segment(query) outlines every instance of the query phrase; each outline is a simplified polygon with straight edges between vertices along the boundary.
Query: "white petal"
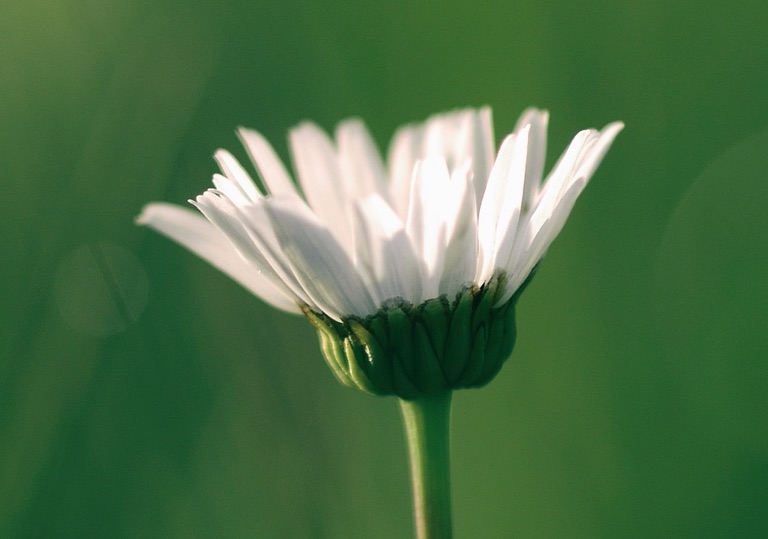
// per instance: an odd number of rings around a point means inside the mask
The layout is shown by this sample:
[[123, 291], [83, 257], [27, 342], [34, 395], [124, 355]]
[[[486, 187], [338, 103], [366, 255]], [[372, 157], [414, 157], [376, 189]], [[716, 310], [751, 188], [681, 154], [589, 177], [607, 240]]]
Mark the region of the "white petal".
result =
[[[252, 215], [245, 216], [242, 211], [221, 193], [214, 190], [208, 190], [191, 202], [229, 239], [244, 258], [253, 264], [277, 286], [300, 302], [312, 305], [311, 301], [297, 282], [280, 253], [279, 247], [275, 248], [277, 241], [271, 238], [271, 223], [265, 218], [260, 222]], [[251, 226], [251, 220], [258, 226]]]
[[235, 158], [228, 151], [220, 149], [216, 152], [214, 156], [225, 176], [234, 182], [238, 188], [247, 199], [253, 201], [263, 197], [257, 188], [250, 176]]
[[422, 286], [421, 269], [412, 245], [405, 231], [403, 222], [380, 195], [371, 195], [356, 205], [355, 222], [357, 266], [365, 269], [375, 286], [375, 303], [380, 306], [384, 300], [399, 297], [416, 304], [422, 302]]
[[518, 135], [511, 134], [504, 140], [493, 168], [482, 200], [478, 222], [478, 233], [481, 250], [481, 256], [478, 262], [478, 282], [488, 281], [499, 264], [501, 256], [505, 256], [511, 250], [521, 209], [521, 202], [524, 184], [529, 129], [526, 125]]
[[464, 168], [456, 170], [451, 177], [445, 210], [446, 229], [447, 239], [445, 262], [439, 284], [439, 294], [450, 294], [458, 290], [463, 286], [475, 282], [478, 251], [477, 224], [477, 205], [475, 191], [472, 184], [468, 163]]
[[271, 273], [270, 266], [249, 236], [247, 229], [238, 217], [236, 207], [219, 191], [211, 189], [198, 196], [194, 201], [190, 201], [200, 212], [227, 237], [244, 258], [259, 268], [263, 273]]
[[250, 203], [250, 200], [244, 192], [238, 187], [237, 183], [226, 177], [219, 174], [214, 174], [212, 181], [216, 189], [222, 193], [234, 203], [240, 205], [244, 205]]
[[425, 123], [406, 126], [397, 131], [390, 146], [388, 162], [390, 173], [393, 206], [401, 217], [405, 217], [410, 206], [409, 197], [412, 192], [411, 183], [416, 163], [428, 157], [441, 156], [445, 162], [451, 174], [469, 162], [472, 170], [472, 178], [476, 191], [476, 200], [480, 201], [493, 161], [494, 147], [492, 121], [490, 108], [485, 107], [477, 111], [469, 109], [455, 111], [430, 117]]
[[574, 177], [574, 174], [585, 155], [589, 147], [599, 134], [595, 130], [589, 129], [580, 131], [574, 138], [567, 148], [559, 158], [555, 165], [541, 186], [535, 199], [533, 205], [528, 209], [531, 213], [548, 197], [558, 197], [567, 187], [568, 182]]
[[585, 156], [579, 165], [578, 171], [575, 175], [584, 177], [588, 180], [592, 176], [604, 157], [616, 137], [624, 127], [623, 122], [614, 122], [605, 127], [599, 134], [599, 136], [590, 148], [588, 155]]
[[265, 207], [272, 222], [274, 231], [294, 274], [312, 300], [324, 313], [339, 321], [346, 315], [365, 316], [374, 312], [377, 308], [359, 275], [355, 272], [352, 262], [330, 232], [306, 207], [289, 200], [276, 200], [269, 200]]
[[469, 118], [466, 111], [454, 111], [449, 113], [437, 115], [430, 118], [425, 125], [425, 136], [421, 153], [422, 158], [430, 156], [442, 156], [448, 168], [452, 168], [455, 158], [465, 154], [466, 137], [461, 136], [462, 127], [467, 125]]
[[401, 219], [405, 220], [408, 214], [411, 184], [416, 163], [419, 158], [423, 135], [423, 130], [412, 124], [399, 129], [395, 134], [391, 143], [388, 158], [388, 166], [390, 173], [390, 196], [395, 210]]
[[447, 227], [445, 212], [445, 202], [450, 184], [450, 178], [445, 161], [440, 157], [432, 157], [419, 162], [415, 168], [406, 230], [414, 246], [417, 255], [423, 263], [423, 292], [425, 300], [438, 296], [439, 284], [445, 258], [445, 246]]
[[269, 143], [259, 132], [239, 127], [238, 133], [259, 175], [270, 194], [276, 197], [299, 197], [296, 188], [283, 163]]
[[535, 236], [529, 225], [524, 227], [521, 233], [527, 240], [519, 245], [527, 245], [521, 252], [513, 255], [512, 260], [513, 267], [508, 273], [507, 291], [497, 304], [500, 304], [508, 300], [523, 282], [544, 254], [561, 230], [578, 196], [586, 185], [586, 181], [579, 181], [572, 184], [568, 190], [563, 194], [557, 212], [551, 215], [539, 228]]
[[558, 166], [544, 186], [539, 203], [525, 222], [506, 264], [509, 275], [508, 289], [505, 301], [524, 280], [560, 232], [576, 201], [613, 141], [624, 125], [618, 122], [609, 125], [600, 132], [586, 131], [579, 134], [566, 152]]
[[468, 109], [435, 116], [428, 120], [425, 127], [425, 135], [421, 157], [442, 156], [446, 162], [448, 169], [452, 171], [461, 166], [468, 160], [472, 159], [475, 145], [474, 132], [476, 111]]
[[301, 312], [296, 301], [277, 288], [255, 267], [247, 262], [237, 251], [229, 240], [213, 225], [196, 212], [170, 204], [154, 203], [144, 207], [136, 222], [150, 227], [182, 245], [220, 270], [254, 294], [273, 306], [286, 311], [296, 313]]
[[487, 273], [486, 266], [492, 264], [494, 257], [496, 227], [501, 209], [505, 184], [506, 172], [511, 169], [515, 138], [515, 134], [510, 134], [503, 140], [481, 201], [478, 220], [478, 233], [481, 258], [478, 262], [478, 277], [482, 280], [483, 276]]
[[355, 198], [360, 199], [373, 193], [377, 194], [387, 199], [389, 198], [386, 175], [381, 156], [369, 132], [360, 119], [351, 119], [343, 122], [337, 127], [335, 137], [337, 143], [339, 159], [341, 170], [345, 177], [345, 184], [352, 190]]
[[523, 201], [524, 206], [530, 206], [538, 193], [539, 187], [542, 181], [545, 162], [547, 143], [547, 131], [549, 112], [531, 108], [523, 112], [514, 132], [520, 132], [526, 125], [530, 126], [527, 163], [526, 168]]
[[559, 205], [564, 194], [576, 183], [582, 181], [586, 184], [604, 156], [618, 132], [624, 127], [622, 123], [614, 123], [606, 127], [603, 131], [587, 130], [579, 132], [546, 181], [541, 191], [536, 207], [532, 209], [530, 217], [532, 237], [537, 235], [539, 229]]
[[305, 122], [290, 131], [290, 146], [300, 183], [307, 201], [316, 215], [328, 228], [347, 254], [351, 256], [353, 250], [351, 230], [351, 214], [353, 205], [349, 189], [345, 185], [334, 146], [326, 134], [314, 124]]
[[503, 172], [501, 190], [496, 225], [493, 234], [493, 245], [490, 256], [484, 260], [485, 266], [482, 281], [489, 279], [497, 268], [504, 267], [512, 250], [517, 233], [522, 207], [527, 161], [527, 153], [529, 137], [529, 126], [525, 126], [516, 136], [512, 150], [509, 169]]
[[473, 145], [471, 152], [472, 160], [472, 169], [471, 180], [475, 187], [475, 198], [477, 202], [481, 201], [494, 161], [495, 144], [492, 120], [492, 113], [490, 107], [482, 107], [482, 108], [473, 115], [471, 138]]

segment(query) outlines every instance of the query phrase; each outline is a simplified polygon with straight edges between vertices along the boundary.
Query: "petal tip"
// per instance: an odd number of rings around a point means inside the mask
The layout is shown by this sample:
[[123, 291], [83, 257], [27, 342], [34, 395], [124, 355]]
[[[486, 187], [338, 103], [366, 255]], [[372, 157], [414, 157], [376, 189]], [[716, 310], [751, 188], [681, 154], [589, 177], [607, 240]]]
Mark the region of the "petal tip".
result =
[[163, 211], [166, 208], [174, 206], [163, 202], [151, 202], [143, 206], [139, 214], [134, 219], [134, 224], [141, 226], [151, 226], [153, 221], [155, 221], [158, 213]]
[[148, 208], [152, 205], [147, 203], [142, 209], [138, 215], [134, 219], [134, 224], [140, 226], [144, 226], [148, 224], [149, 218], [148, 214], [151, 210]]

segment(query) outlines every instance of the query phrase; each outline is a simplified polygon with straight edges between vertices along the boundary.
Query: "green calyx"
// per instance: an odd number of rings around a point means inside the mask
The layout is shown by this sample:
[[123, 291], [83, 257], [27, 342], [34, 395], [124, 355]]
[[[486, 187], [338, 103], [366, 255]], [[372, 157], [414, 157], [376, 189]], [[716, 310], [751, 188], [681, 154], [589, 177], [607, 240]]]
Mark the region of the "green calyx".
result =
[[481, 286], [464, 287], [452, 300], [444, 295], [415, 306], [398, 298], [389, 300], [374, 314], [364, 318], [351, 316], [339, 322], [305, 307], [304, 313], [318, 332], [323, 353], [334, 374], [343, 384], [377, 395], [395, 395], [403, 399], [411, 400], [455, 389], [483, 386], [494, 378], [513, 349], [516, 337], [515, 308], [518, 298], [531, 276], [509, 300], [502, 305], [494, 306], [504, 291], [505, 275], [498, 272], [490, 281]]

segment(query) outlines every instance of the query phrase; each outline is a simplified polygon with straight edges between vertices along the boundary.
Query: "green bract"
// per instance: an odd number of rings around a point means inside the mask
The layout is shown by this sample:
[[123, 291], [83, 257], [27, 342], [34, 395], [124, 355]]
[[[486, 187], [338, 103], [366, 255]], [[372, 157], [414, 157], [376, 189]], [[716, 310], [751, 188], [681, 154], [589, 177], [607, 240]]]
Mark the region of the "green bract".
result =
[[322, 352], [335, 375], [343, 384], [377, 395], [393, 395], [410, 400], [455, 389], [483, 386], [494, 378], [513, 349], [516, 337], [515, 308], [519, 296], [527, 282], [504, 304], [494, 307], [504, 289], [505, 274], [499, 272], [483, 286], [464, 287], [454, 298], [442, 296], [414, 306], [400, 298], [389, 300], [374, 314], [364, 318], [350, 316], [338, 322], [323, 314], [304, 308], [304, 314], [318, 331]]

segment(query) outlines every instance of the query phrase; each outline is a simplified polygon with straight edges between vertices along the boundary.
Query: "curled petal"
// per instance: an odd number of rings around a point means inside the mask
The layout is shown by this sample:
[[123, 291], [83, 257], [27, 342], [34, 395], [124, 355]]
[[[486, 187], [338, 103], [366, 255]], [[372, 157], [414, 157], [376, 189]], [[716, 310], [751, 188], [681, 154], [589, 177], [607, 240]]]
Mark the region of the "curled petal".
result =
[[304, 206], [289, 200], [276, 199], [265, 207], [272, 223], [272, 227], [282, 248], [282, 252], [298, 281], [311, 299], [322, 311], [335, 320], [340, 320], [343, 316], [352, 314], [362, 316], [375, 311], [377, 307], [345, 251], [326, 227]]

